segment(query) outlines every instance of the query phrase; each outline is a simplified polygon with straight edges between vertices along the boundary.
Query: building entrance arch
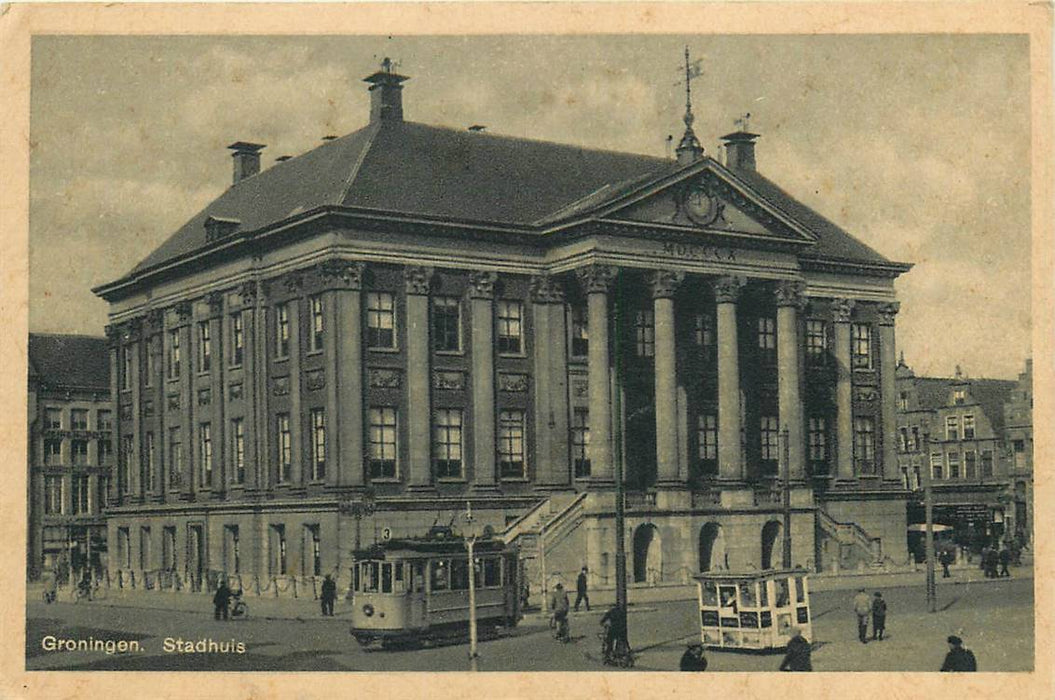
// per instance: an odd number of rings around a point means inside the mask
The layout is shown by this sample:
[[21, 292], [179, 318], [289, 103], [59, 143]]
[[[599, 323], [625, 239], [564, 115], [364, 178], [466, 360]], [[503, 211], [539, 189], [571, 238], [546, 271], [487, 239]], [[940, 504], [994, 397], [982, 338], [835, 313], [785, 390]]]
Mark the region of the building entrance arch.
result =
[[780, 522], [776, 521], [769, 521], [763, 526], [761, 534], [761, 568], [764, 570], [774, 568], [773, 561], [773, 553], [775, 545], [781, 536], [782, 526]]
[[661, 580], [662, 564], [662, 556], [661, 541], [658, 529], [655, 525], [647, 523], [639, 526], [635, 531], [633, 539], [633, 582], [638, 583], [645, 583], [654, 584]]
[[713, 522], [708, 522], [701, 528], [699, 538], [699, 571], [706, 571], [727, 569], [727, 556], [724, 537], [724, 532], [720, 524]]

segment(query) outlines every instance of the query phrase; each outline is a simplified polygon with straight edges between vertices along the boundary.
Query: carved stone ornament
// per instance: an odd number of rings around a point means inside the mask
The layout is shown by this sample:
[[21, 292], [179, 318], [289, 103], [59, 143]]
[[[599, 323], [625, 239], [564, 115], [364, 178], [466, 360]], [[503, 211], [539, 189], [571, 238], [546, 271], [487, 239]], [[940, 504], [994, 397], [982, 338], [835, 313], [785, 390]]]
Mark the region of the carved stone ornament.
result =
[[895, 317], [900, 309], [900, 302], [890, 302], [888, 303], [879, 304], [876, 308], [878, 319], [879, 326], [895, 326]]
[[430, 290], [430, 283], [434, 272], [433, 268], [424, 266], [404, 266], [403, 273], [406, 293], [416, 295], [428, 295]]
[[522, 393], [528, 391], [529, 381], [528, 375], [517, 373], [498, 373], [498, 385], [500, 391], [515, 393]]
[[163, 327], [164, 317], [162, 310], [154, 308], [148, 311], [145, 316], [146, 323], [151, 330], [159, 330]]
[[877, 390], [873, 387], [856, 387], [854, 395], [855, 400], [863, 402], [874, 402], [877, 398]]
[[198, 391], [198, 405], [203, 406], [211, 404], [211, 388], [203, 388]]
[[435, 371], [433, 374], [433, 388], [440, 390], [465, 390], [465, 373], [458, 371]]
[[145, 399], [142, 403], [143, 410], [144, 416], [149, 417], [153, 416], [155, 412], [154, 409], [154, 404], [153, 400], [149, 399]]
[[716, 279], [713, 283], [713, 287], [716, 303], [737, 303], [742, 289], [746, 284], [746, 279], [741, 276], [727, 276]]
[[312, 391], [321, 390], [325, 385], [325, 373], [321, 370], [314, 370], [306, 373], [305, 378], [307, 388]]
[[290, 390], [290, 380], [288, 376], [276, 377], [273, 381], [273, 394], [276, 396], [281, 396], [288, 395]]
[[208, 305], [210, 314], [215, 315], [221, 315], [223, 311], [224, 293], [217, 291], [212, 291], [206, 297], [206, 301]]
[[658, 270], [651, 273], [648, 278], [652, 293], [654, 299], [671, 298], [675, 295], [682, 282], [683, 282], [686, 274], [682, 271]]
[[236, 400], [241, 400], [243, 396], [243, 384], [240, 382], [230, 384], [228, 389], [229, 395], [229, 399], [233, 401]]
[[174, 394], [167, 397], [167, 410], [180, 410], [180, 397], [178, 394]]
[[253, 281], [247, 281], [243, 283], [239, 289], [239, 293], [243, 306], [251, 306], [255, 304], [258, 294], [257, 282]]
[[131, 404], [125, 404], [120, 407], [120, 416], [121, 420], [131, 420], [133, 412]]
[[319, 264], [316, 269], [317, 275], [324, 286], [353, 290], [361, 290], [362, 282], [365, 266], [363, 262], [338, 259], [330, 259]]
[[847, 298], [838, 298], [832, 300], [830, 306], [834, 322], [839, 323], [849, 323], [856, 303], [855, 300]]
[[491, 271], [472, 271], [468, 274], [470, 283], [469, 294], [471, 298], [482, 299], [494, 299], [495, 285], [497, 281], [497, 274]]
[[581, 284], [586, 293], [608, 293], [615, 278], [617, 273], [617, 268], [611, 266], [594, 264], [577, 269], [576, 273]]
[[801, 311], [805, 308], [807, 301], [805, 294], [805, 286], [803, 282], [798, 280], [782, 280], [776, 285], [775, 292], [776, 305], [779, 307], [793, 307]]
[[588, 397], [588, 380], [574, 380], [572, 383], [572, 392], [574, 397], [579, 398], [584, 398]]
[[104, 329], [105, 336], [112, 342], [120, 340], [122, 334], [122, 330], [120, 324], [107, 324]]
[[302, 271], [294, 271], [285, 275], [282, 279], [288, 293], [296, 295], [304, 289], [304, 277]]
[[532, 277], [530, 287], [532, 299], [535, 303], [546, 304], [563, 303], [564, 299], [564, 293], [563, 288], [558, 280], [549, 275], [537, 275]]
[[402, 381], [402, 373], [399, 369], [377, 368], [371, 368], [369, 372], [369, 384], [371, 388], [390, 389], [397, 389], [401, 387]]
[[188, 301], [182, 301], [177, 303], [174, 307], [176, 314], [179, 323], [186, 323], [191, 319], [193, 311], [193, 305]]

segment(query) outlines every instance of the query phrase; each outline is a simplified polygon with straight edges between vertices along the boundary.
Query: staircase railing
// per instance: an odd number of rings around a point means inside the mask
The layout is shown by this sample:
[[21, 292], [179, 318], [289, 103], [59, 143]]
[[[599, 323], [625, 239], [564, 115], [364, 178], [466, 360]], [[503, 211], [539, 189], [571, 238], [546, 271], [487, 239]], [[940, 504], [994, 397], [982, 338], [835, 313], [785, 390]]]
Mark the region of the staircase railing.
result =
[[544, 541], [546, 546], [552, 546], [562, 540], [578, 524], [581, 515], [585, 510], [585, 503], [588, 493], [580, 493], [566, 506], [539, 527], [540, 539]]
[[817, 509], [818, 519], [822, 529], [840, 542], [851, 543], [856, 545], [868, 552], [873, 562], [879, 562], [883, 560], [883, 555], [881, 545], [881, 539], [872, 537], [857, 523], [845, 523], [838, 521], [823, 509]]
[[510, 543], [516, 540], [523, 533], [528, 532], [537, 528], [543, 514], [543, 510], [549, 506], [549, 499], [542, 499], [535, 504], [519, 517], [508, 525], [498, 536], [504, 543]]

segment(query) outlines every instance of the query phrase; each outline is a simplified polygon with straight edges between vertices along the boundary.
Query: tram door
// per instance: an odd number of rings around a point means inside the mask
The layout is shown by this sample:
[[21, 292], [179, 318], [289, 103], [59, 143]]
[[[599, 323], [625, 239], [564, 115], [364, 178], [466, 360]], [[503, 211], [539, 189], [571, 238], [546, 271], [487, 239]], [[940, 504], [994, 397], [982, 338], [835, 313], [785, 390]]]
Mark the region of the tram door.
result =
[[407, 609], [408, 613], [408, 627], [423, 627], [428, 624], [427, 615], [426, 583], [427, 561], [410, 561], [409, 584], [407, 589], [408, 603]]

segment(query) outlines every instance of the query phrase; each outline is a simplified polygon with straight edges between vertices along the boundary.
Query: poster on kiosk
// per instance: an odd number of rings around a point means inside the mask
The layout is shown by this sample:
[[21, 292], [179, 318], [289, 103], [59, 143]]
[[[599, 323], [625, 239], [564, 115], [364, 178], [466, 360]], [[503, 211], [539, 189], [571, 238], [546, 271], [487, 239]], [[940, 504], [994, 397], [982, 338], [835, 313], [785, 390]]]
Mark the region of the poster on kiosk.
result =
[[789, 641], [792, 627], [798, 627], [805, 638], [811, 639], [811, 618], [809, 606], [808, 573], [805, 569], [782, 569], [747, 573], [707, 572], [696, 575], [698, 586], [702, 643], [709, 648], [756, 650], [783, 649]]

